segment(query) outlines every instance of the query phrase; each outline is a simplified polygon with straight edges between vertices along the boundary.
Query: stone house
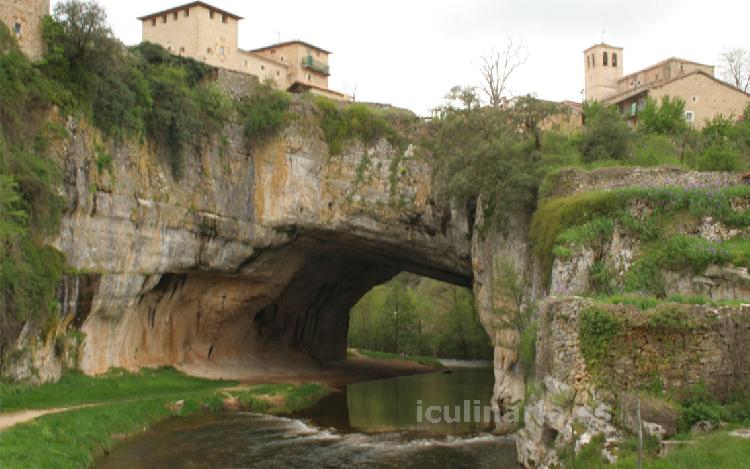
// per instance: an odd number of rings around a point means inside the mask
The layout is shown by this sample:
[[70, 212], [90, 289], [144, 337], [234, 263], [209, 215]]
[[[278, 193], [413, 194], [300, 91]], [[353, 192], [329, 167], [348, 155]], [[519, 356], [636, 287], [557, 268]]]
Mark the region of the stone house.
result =
[[43, 55], [44, 47], [41, 31], [41, 25], [43, 17], [50, 14], [50, 0], [0, 0], [0, 22], [4, 23], [16, 37], [23, 52], [32, 59], [39, 59]]
[[665, 60], [644, 69], [627, 75], [623, 75], [623, 48], [601, 43], [584, 50], [585, 90], [585, 100], [590, 101], [598, 101], [604, 104], [617, 106], [633, 125], [637, 125], [639, 111], [643, 109], [648, 97], [659, 100], [664, 96], [681, 98], [686, 103], [685, 120], [700, 129], [706, 121], [718, 115], [740, 117], [750, 102], [750, 95], [714, 77], [714, 66], [699, 63], [674, 57]]
[[238, 27], [242, 17], [200, 1], [190, 3], [137, 18], [142, 22], [142, 40], [162, 45], [173, 54], [190, 57], [216, 67], [255, 76], [260, 80], [272, 82], [277, 88], [294, 92], [306, 91], [339, 100], [349, 100], [345, 94], [329, 89], [328, 84], [329, 71], [328, 58], [331, 52], [299, 40], [284, 42], [252, 50], [242, 50], [238, 44]]

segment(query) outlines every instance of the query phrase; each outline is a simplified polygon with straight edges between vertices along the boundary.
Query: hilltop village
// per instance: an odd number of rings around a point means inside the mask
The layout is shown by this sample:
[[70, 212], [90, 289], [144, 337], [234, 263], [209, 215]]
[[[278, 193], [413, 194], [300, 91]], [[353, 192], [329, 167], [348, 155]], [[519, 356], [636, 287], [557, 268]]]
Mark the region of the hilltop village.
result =
[[[291, 40], [247, 50], [239, 47], [238, 38], [241, 16], [200, 1], [196, 1], [138, 17], [142, 27], [142, 40], [158, 44], [173, 54], [192, 58], [217, 68], [239, 73], [273, 85], [277, 89], [297, 93], [308, 92], [341, 101], [350, 101], [353, 97], [329, 88], [328, 82], [331, 72], [328, 61], [332, 52], [302, 40]], [[678, 97], [685, 102], [685, 120], [697, 128], [716, 116], [740, 116], [750, 100], [749, 95], [715, 77], [715, 67], [676, 57], [671, 57], [644, 69], [624, 74], [624, 51], [622, 47], [601, 43], [587, 48], [583, 53], [585, 100], [616, 106], [634, 127], [638, 122], [638, 114], [645, 106], [647, 98], [659, 99], [664, 96]], [[34, 59], [42, 56], [41, 18], [49, 13], [50, 0], [6, 1], [0, 2], [0, 18], [15, 34], [24, 52]], [[572, 123], [576, 128], [582, 125], [581, 103], [566, 101], [561, 103], [573, 111]]]

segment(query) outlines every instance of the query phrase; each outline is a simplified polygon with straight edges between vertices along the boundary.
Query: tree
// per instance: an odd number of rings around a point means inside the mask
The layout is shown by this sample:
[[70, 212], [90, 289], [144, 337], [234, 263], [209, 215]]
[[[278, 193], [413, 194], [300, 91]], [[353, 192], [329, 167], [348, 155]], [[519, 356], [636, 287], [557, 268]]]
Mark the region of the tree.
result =
[[514, 72], [524, 64], [525, 64], [528, 58], [528, 51], [525, 45], [509, 34], [503, 47], [498, 50], [493, 48], [486, 54], [481, 57], [480, 71], [482, 78], [482, 89], [492, 107], [500, 107], [505, 101], [510, 79]]
[[750, 88], [750, 51], [741, 47], [726, 49], [720, 56], [720, 67], [724, 80], [746, 93]]
[[54, 17], [63, 27], [64, 33], [61, 37], [65, 55], [72, 63], [77, 63], [83, 66], [87, 66], [99, 61], [102, 57], [112, 52], [113, 34], [107, 23], [106, 10], [96, 2], [87, 2], [80, 0], [67, 0], [56, 5], [54, 9]]
[[581, 150], [584, 161], [588, 163], [599, 160], [623, 160], [628, 156], [632, 140], [632, 132], [615, 107], [607, 107], [595, 102], [584, 104], [585, 125], [582, 135]]
[[639, 114], [639, 129], [646, 133], [676, 136], [681, 134], [686, 131], [688, 127], [685, 117], [685, 102], [679, 98], [670, 98], [670, 96], [663, 96], [659, 104], [653, 98], [648, 98], [645, 107]]

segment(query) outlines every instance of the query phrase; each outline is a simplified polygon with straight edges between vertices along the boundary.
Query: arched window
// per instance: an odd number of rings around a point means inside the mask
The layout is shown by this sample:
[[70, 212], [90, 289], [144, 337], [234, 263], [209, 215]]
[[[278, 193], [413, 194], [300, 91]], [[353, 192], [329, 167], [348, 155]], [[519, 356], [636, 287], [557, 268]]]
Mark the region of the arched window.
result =
[[606, 51], [604, 52], [603, 53], [602, 60], [602, 64], [603, 66], [607, 66], [608, 64], [608, 55]]
[[591, 54], [591, 59], [592, 67], [595, 67], [595, 56], [596, 58], [595, 54]]
[[591, 60], [590, 56], [587, 56], [586, 59], [587, 64], [587, 68], [590, 68], [591, 66]]
[[613, 67], [617, 67], [618, 65], [618, 58], [617, 53], [612, 53], [612, 65]]

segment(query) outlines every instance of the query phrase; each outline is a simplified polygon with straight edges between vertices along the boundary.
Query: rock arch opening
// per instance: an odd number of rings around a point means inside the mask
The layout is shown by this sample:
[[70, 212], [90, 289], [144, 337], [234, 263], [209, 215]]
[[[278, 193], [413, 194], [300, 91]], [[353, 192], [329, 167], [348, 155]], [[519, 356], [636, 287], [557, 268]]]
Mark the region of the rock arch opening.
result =
[[94, 315], [87, 320], [83, 330], [93, 339], [87, 346], [83, 366], [90, 372], [101, 372], [112, 366], [135, 368], [145, 366], [174, 365], [196, 375], [244, 379], [256, 376], [302, 374], [322, 363], [343, 359], [346, 355], [350, 310], [367, 292], [404, 271], [469, 288], [472, 281], [469, 265], [457, 267], [446, 258], [425, 255], [421, 247], [354, 236], [321, 232], [296, 234], [293, 241], [281, 246], [264, 249], [242, 263], [235, 272], [192, 271], [147, 277], [139, 293], [116, 321], [100, 315]]

